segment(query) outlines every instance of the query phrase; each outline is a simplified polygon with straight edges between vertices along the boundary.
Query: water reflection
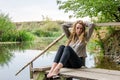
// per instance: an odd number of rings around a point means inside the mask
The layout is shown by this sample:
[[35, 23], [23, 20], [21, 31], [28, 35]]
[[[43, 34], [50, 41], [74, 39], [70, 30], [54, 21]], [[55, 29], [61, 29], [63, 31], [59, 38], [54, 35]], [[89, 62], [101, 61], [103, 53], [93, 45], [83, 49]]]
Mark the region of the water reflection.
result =
[[[2, 66], [4, 67], [0, 66], [0, 80], [30, 80], [29, 67], [29, 66], [24, 69], [19, 75], [15, 76], [16, 72], [18, 71], [25, 65], [30, 61], [42, 51], [38, 50], [26, 50], [22, 51], [21, 49], [21, 51], [17, 50], [12, 51], [13, 55], [14, 53], [14, 59], [13, 57], [9, 63], [8, 61], [9, 66], [6, 65]], [[38, 58], [33, 64], [34, 64], [34, 69], [35, 67], [46, 66], [52, 64], [53, 59], [54, 55], [54, 52], [50, 52], [50, 54], [47, 54], [47, 53]]]
[[[12, 61], [11, 60], [14, 58], [14, 54], [11, 52], [16, 51], [23, 51], [27, 49], [32, 50], [41, 50], [45, 49], [46, 46], [50, 44], [51, 43], [40, 42], [34, 43], [36, 42], [21, 42], [23, 43], [18, 43], [14, 44], [16, 43], [6, 44], [0, 44], [0, 66], [9, 65], [8, 63]], [[55, 45], [55, 46], [50, 49], [50, 50], [53, 49], [55, 51], [58, 46], [59, 45]]]
[[0, 66], [8, 65], [8, 64], [11, 60], [14, 55], [15, 54], [13, 54], [8, 50], [10, 49], [8, 49], [3, 46], [1, 47], [0, 45]]
[[17, 50], [22, 51], [26, 49], [31, 48], [29, 47], [33, 44], [31, 42], [27, 42], [25, 43], [26, 42], [22, 43], [10, 44], [3, 44], [1, 45], [0, 43], [0, 66], [9, 65], [8, 63], [12, 60], [11, 59], [15, 58], [14, 57], [14, 53], [13, 55], [12, 51]]

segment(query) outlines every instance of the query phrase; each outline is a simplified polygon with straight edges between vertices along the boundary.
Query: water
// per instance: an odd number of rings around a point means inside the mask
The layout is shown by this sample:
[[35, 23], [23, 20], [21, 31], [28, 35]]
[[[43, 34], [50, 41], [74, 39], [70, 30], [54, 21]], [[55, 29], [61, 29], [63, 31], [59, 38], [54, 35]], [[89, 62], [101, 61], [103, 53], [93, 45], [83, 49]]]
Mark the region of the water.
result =
[[[6, 63], [0, 66], [0, 80], [30, 80], [29, 70], [29, 66], [26, 68], [20, 73], [16, 76], [15, 75], [17, 71], [18, 71], [25, 65], [30, 61], [42, 51], [38, 50], [32, 50], [28, 49], [30, 50], [15, 50], [11, 52], [12, 54], [12, 56], [10, 60]], [[39, 58], [33, 63], [34, 65], [34, 67], [46, 66], [51, 65], [55, 55], [56, 51], [51, 51], [43, 55]], [[94, 67], [95, 66], [94, 64], [94, 60], [93, 55], [89, 55], [88, 53], [88, 56], [86, 60], [86, 66], [90, 68], [90, 67]]]

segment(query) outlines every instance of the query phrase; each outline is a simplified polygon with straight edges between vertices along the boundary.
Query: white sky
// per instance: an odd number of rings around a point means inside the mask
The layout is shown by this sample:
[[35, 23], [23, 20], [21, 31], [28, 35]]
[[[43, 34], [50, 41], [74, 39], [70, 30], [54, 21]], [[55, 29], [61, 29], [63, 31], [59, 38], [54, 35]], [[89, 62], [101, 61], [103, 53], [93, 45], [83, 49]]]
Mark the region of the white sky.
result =
[[[46, 17], [46, 16], [53, 20], [60, 20], [69, 21], [73, 21], [77, 19], [73, 18], [69, 19], [69, 14], [71, 13], [67, 14], [69, 13], [64, 13], [63, 11], [58, 9], [58, 4], [57, 6], [56, 0], [0, 0], [0, 12], [2, 12], [6, 14], [9, 14], [9, 16], [12, 20], [12, 21], [16, 22], [31, 21], [41, 21], [42, 19], [42, 15]], [[85, 17], [84, 19], [86, 19]]]

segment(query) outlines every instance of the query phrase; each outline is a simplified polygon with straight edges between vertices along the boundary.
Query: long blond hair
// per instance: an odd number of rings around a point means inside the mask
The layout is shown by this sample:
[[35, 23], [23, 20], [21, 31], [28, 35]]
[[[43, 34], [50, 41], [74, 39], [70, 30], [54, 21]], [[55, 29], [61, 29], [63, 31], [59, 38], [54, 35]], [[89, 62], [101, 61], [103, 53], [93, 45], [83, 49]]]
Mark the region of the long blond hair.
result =
[[79, 20], [75, 22], [72, 26], [72, 28], [73, 28], [69, 38], [66, 45], [69, 45], [70, 41], [71, 42], [75, 43], [77, 41], [76, 38], [77, 36], [76, 31], [76, 26], [77, 24], [81, 24], [83, 27], [82, 33], [81, 33], [79, 37], [79, 41], [84, 42], [86, 42], [85, 38], [86, 34], [85, 29], [85, 25], [83, 21], [81, 20]]

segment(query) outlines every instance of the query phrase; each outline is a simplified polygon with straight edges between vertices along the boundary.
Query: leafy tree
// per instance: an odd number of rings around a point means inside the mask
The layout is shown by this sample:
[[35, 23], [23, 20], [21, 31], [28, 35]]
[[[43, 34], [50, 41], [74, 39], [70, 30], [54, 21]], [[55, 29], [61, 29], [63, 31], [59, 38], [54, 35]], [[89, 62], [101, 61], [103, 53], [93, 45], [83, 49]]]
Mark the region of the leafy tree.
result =
[[11, 20], [8, 15], [6, 15], [2, 13], [0, 13], [0, 35], [3, 35], [1, 34], [9, 30], [15, 29], [15, 25], [11, 22]]
[[[88, 16], [92, 18], [93, 17], [97, 17], [98, 19], [97, 23], [98, 22], [120, 22], [120, 0], [57, 0], [57, 3], [59, 7], [59, 9], [63, 9], [66, 13], [71, 12], [73, 12], [73, 15], [71, 16], [78, 17], [84, 17]], [[97, 34], [96, 34], [98, 39], [93, 41], [94, 45], [99, 45], [98, 48], [100, 45], [101, 53], [105, 54], [104, 46], [106, 45], [103, 45], [107, 43], [104, 43], [103, 39], [102, 39], [99, 31], [102, 30], [100, 27], [95, 27], [95, 30]], [[115, 32], [114, 26], [112, 29], [112, 27], [108, 27], [108, 29], [112, 30], [113, 33], [113, 31]], [[108, 31], [107, 33], [111, 34], [113, 34]], [[94, 47], [93, 44], [92, 47]], [[109, 40], [109, 37], [108, 38]], [[99, 51], [99, 48], [98, 49]]]
[[61, 1], [63, 0], [57, 0], [57, 4], [59, 5], [59, 9], [64, 9], [64, 10], [66, 13], [70, 11], [74, 12], [73, 13], [73, 15], [71, 16], [78, 17], [84, 17], [88, 16], [93, 17], [98, 17], [99, 22], [107, 22], [111, 21], [120, 22], [120, 0], [67, 0]]

